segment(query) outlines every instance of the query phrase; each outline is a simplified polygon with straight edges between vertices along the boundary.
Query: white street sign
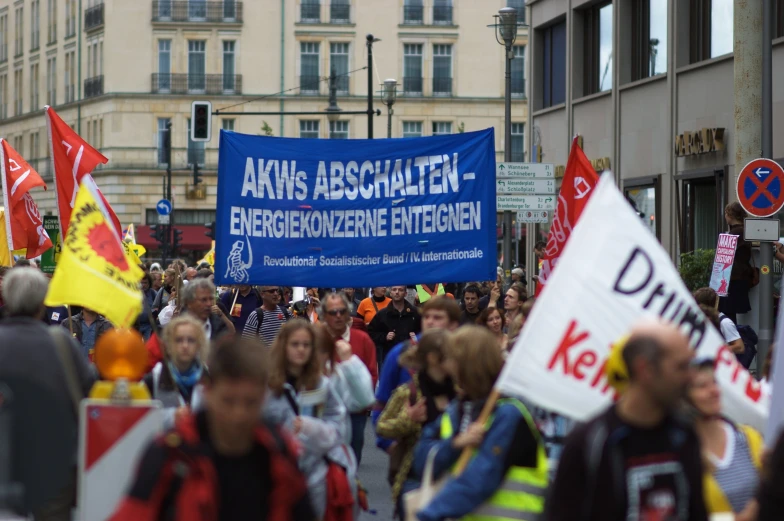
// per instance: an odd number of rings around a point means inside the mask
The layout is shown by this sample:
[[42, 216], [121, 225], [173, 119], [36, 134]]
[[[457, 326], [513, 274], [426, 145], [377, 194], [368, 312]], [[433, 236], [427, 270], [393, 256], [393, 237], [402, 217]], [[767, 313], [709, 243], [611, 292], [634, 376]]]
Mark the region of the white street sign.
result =
[[553, 212], [547, 211], [525, 211], [517, 213], [517, 222], [524, 223], [545, 223], [549, 222], [549, 219]]
[[548, 178], [553, 179], [555, 176], [555, 171], [554, 164], [540, 163], [506, 162], [501, 162], [496, 164], [496, 177], [503, 177], [528, 178]]
[[532, 179], [516, 178], [506, 178], [508, 179], [497, 178], [496, 182], [497, 188], [497, 193], [550, 195], [555, 193], [555, 179], [542, 179], [536, 178]]
[[170, 215], [160, 215], [159, 213], [158, 218], [158, 224], [167, 225], [170, 223]]
[[497, 211], [514, 211], [537, 210], [554, 210], [556, 205], [556, 197], [553, 195], [542, 196], [532, 195], [497, 195]]

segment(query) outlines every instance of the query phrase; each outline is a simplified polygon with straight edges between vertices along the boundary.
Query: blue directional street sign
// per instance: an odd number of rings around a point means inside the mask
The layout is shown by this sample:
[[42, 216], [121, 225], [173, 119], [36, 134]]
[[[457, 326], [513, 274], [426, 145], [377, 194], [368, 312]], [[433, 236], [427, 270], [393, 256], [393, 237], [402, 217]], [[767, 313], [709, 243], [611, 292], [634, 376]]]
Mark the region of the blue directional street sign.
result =
[[162, 199], [157, 203], [156, 208], [158, 215], [167, 216], [171, 214], [172, 210], [172, 203], [166, 199]]

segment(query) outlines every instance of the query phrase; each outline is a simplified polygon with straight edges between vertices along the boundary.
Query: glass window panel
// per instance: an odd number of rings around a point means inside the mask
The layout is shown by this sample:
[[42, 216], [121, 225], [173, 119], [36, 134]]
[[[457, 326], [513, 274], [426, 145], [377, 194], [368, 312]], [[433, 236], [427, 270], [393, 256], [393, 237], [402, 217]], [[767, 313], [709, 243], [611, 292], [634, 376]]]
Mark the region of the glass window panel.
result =
[[415, 122], [407, 121], [403, 123], [403, 137], [422, 137], [423, 131], [423, 122]]
[[525, 45], [519, 45], [514, 47], [514, 58], [512, 61], [512, 68], [511, 72], [512, 76], [512, 95], [520, 97], [525, 97]]
[[712, 58], [733, 52], [734, 39], [733, 24], [734, 0], [711, 0], [710, 4], [711, 8], [711, 58]]
[[347, 93], [349, 89], [349, 43], [330, 43], [330, 72], [334, 72], [337, 76], [336, 80], [338, 92], [343, 93]]
[[349, 139], [349, 121], [336, 121], [329, 123], [330, 129], [330, 139]]
[[522, 162], [525, 160], [524, 153], [524, 123], [512, 123], [511, 128], [511, 136], [512, 140], [511, 145], [512, 162]]
[[320, 137], [319, 126], [320, 121], [316, 120], [300, 120], [300, 137], [303, 138], [316, 138], [316, 139]]
[[613, 71], [612, 70], [613, 50], [612, 45], [613, 29], [613, 5], [609, 4], [599, 9], [599, 91], [604, 91], [612, 88]]
[[651, 232], [656, 235], [656, 212], [655, 187], [650, 186], [648, 187], [631, 188], [626, 190], [626, 195], [629, 202]]
[[206, 89], [206, 68], [205, 64], [206, 60], [205, 54], [206, 42], [202, 40], [189, 40], [188, 69], [188, 86], [189, 90], [195, 90], [202, 91]]
[[423, 44], [404, 44], [404, 93], [422, 94], [422, 58]]
[[650, 36], [649, 46], [650, 66], [650, 76], [667, 72], [667, 20], [668, 4], [667, 0], [650, 0], [650, 24], [649, 28]]
[[452, 133], [452, 122], [433, 122], [432, 127], [433, 132], [431, 133], [434, 135], [447, 135]]

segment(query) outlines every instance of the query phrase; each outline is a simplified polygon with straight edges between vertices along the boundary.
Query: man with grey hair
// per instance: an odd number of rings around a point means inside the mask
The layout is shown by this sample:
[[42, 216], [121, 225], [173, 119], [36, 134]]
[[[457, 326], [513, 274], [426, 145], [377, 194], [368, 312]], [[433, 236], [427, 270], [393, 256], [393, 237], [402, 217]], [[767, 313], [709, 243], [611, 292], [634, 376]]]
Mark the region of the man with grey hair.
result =
[[[371, 375], [374, 390], [378, 379], [378, 369], [375, 346], [368, 334], [363, 331], [350, 327], [350, 305], [344, 294], [330, 293], [323, 298], [319, 312], [320, 319], [334, 339], [341, 339], [349, 343], [353, 353], [359, 357], [366, 366]], [[364, 434], [368, 411], [362, 411], [350, 414], [352, 430], [351, 446], [355, 453], [358, 464], [361, 460], [364, 438]]]
[[[73, 412], [73, 430], [77, 425], [77, 400], [86, 397], [95, 381], [94, 373], [80, 352], [79, 347], [61, 326], [48, 327], [43, 321], [45, 310], [44, 300], [48, 289], [48, 280], [39, 269], [28, 267], [20, 267], [8, 271], [3, 280], [2, 293], [6, 317], [0, 324], [0, 381], [22, 380], [49, 393], [52, 399], [61, 402]], [[71, 507], [75, 494], [75, 478], [40, 510], [35, 512], [35, 519], [70, 520]], [[52, 443], [47, 433], [41, 433], [37, 442], [45, 445]], [[72, 448], [75, 463], [77, 448], [75, 442]], [[60, 431], [52, 436], [63, 436]]]
[[234, 327], [232, 322], [220, 309], [215, 303], [215, 286], [207, 279], [202, 278], [194, 280], [183, 286], [181, 291], [182, 307], [183, 312], [191, 315], [204, 325], [205, 333], [210, 340], [214, 340], [225, 334], [234, 332]]

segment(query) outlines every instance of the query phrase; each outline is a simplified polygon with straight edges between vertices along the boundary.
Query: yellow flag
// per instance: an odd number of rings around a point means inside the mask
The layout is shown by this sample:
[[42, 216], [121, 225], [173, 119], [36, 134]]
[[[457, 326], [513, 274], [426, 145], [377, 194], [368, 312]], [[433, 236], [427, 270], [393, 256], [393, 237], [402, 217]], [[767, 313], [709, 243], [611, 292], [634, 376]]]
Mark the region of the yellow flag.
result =
[[130, 262], [137, 266], [141, 264], [141, 261], [135, 250], [133, 249], [133, 245], [128, 241], [124, 241], [121, 242], [124, 252], [126, 256]]
[[210, 264], [211, 267], [214, 271], [215, 251], [215, 241], [212, 241], [212, 245], [211, 250], [207, 252], [205, 256], [197, 262], [197, 265], [203, 263], [201, 262], [206, 262]]
[[0, 211], [0, 266], [13, 267], [13, 257], [8, 245], [8, 239], [6, 231], [6, 222], [3, 208]]
[[97, 188], [89, 176], [85, 176], [77, 195], [63, 247], [45, 301], [47, 306], [74, 305], [85, 307], [103, 315], [117, 327], [130, 327], [143, 308], [139, 283], [143, 275], [142, 270], [127, 259], [120, 237], [120, 230], [116, 230], [98, 194]]

